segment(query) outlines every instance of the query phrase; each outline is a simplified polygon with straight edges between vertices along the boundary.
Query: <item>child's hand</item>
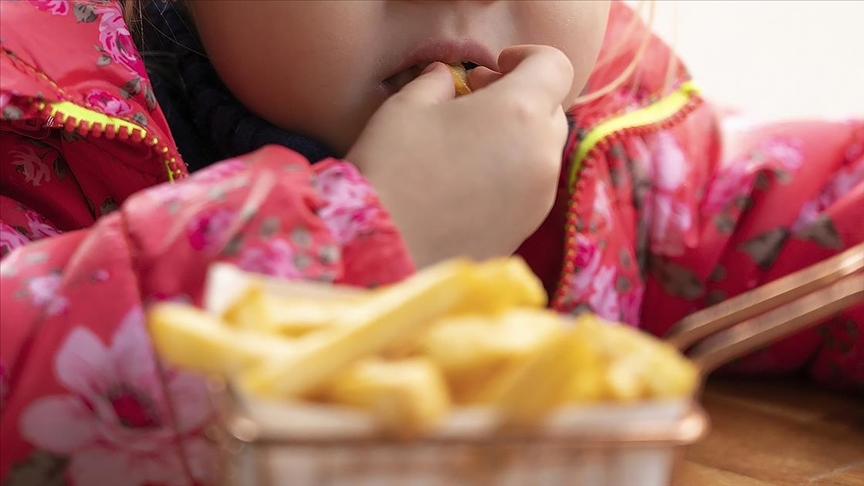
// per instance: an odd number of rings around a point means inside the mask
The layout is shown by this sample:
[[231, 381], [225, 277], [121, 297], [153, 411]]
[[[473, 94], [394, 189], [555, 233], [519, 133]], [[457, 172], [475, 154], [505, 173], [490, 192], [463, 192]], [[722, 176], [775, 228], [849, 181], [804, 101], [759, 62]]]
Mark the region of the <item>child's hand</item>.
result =
[[485, 68], [475, 68], [469, 81], [475, 93], [455, 100], [451, 73], [443, 64], [437, 63], [387, 101], [372, 118], [347, 157], [372, 183], [402, 233], [416, 262], [421, 267], [453, 256], [466, 256], [480, 259], [512, 253], [544, 220], [554, 201], [567, 129], [562, 103], [571, 88], [573, 68], [566, 56], [556, 49], [544, 46], [521, 46], [507, 49], [499, 56], [500, 75]]

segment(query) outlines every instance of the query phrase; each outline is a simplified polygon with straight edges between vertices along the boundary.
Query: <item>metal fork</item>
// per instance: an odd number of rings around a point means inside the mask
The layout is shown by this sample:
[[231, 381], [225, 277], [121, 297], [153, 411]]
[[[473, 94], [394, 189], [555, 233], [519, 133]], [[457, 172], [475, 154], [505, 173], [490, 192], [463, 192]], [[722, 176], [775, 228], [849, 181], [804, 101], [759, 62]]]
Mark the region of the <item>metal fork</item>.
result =
[[864, 303], [864, 242], [836, 256], [764, 285], [691, 315], [678, 322], [665, 337], [668, 342], [689, 356], [705, 376], [724, 364], [797, 332], [819, 324], [854, 305]]

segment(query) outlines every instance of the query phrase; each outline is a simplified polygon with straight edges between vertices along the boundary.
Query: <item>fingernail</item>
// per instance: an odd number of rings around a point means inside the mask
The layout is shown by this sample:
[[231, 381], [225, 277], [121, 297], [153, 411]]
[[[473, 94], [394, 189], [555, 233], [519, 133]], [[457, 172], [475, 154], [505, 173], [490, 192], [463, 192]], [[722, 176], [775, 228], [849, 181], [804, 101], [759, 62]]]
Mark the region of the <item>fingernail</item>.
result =
[[436, 68], [439, 63], [438, 62], [434, 62], [427, 65], [421, 73], [421, 75], [424, 75], [432, 71]]

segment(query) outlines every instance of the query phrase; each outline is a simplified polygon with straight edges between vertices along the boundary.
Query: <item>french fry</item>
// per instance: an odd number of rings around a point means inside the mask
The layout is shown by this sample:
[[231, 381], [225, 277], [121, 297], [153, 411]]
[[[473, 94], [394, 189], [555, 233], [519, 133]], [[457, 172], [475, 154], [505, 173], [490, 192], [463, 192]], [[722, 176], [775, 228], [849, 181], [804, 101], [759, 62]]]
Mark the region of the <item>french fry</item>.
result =
[[220, 318], [185, 304], [171, 303], [162, 303], [151, 308], [148, 314], [149, 330], [155, 346], [163, 357], [176, 365], [204, 373], [231, 374], [267, 359], [274, 359], [291, 353], [295, 347], [290, 341], [270, 335], [244, 331], [238, 331], [224, 325]]
[[698, 379], [698, 372], [694, 366], [670, 346], [634, 328], [606, 322], [593, 315], [582, 315], [574, 324], [575, 346], [579, 349], [578, 358], [568, 390], [568, 402], [602, 401], [630, 402], [650, 398], [665, 398], [685, 396], [695, 389]]
[[527, 360], [511, 374], [507, 384], [503, 386], [497, 401], [502, 413], [504, 425], [514, 427], [529, 427], [538, 423], [551, 411], [565, 402], [567, 386], [575, 363], [573, 341], [574, 336], [570, 330], [562, 328], [548, 337], [541, 349]]
[[616, 351], [609, 356], [609, 383], [615, 399], [627, 401], [651, 398], [668, 398], [676, 396], [686, 396], [694, 391], [698, 382], [698, 370], [676, 350], [671, 346], [645, 334], [639, 330], [619, 325], [607, 325], [605, 329], [607, 336], [604, 342], [608, 348], [615, 347]]
[[470, 277], [470, 291], [473, 298], [467, 301], [461, 306], [454, 310], [453, 314], [491, 314], [518, 307], [543, 308], [547, 302], [546, 292], [541, 282], [532, 271], [525, 261], [518, 257], [492, 259], [476, 266]]
[[340, 404], [357, 407], [373, 413], [386, 430], [401, 435], [412, 435], [426, 431], [432, 427], [450, 411], [450, 401], [446, 385], [440, 370], [426, 358], [415, 358], [399, 361], [388, 361], [372, 358], [356, 363], [339, 375], [328, 385], [324, 395], [330, 401]]
[[591, 313], [570, 320], [545, 309], [546, 291], [527, 265], [517, 257], [475, 264], [458, 260], [435, 265], [400, 283], [372, 291], [273, 280], [244, 274], [233, 267], [214, 268], [213, 273], [222, 280], [224, 291], [209, 291], [211, 314], [180, 304], [160, 304], [150, 309], [148, 319], [155, 346], [166, 359], [180, 366], [206, 373], [229, 375], [240, 390], [254, 395], [306, 400], [319, 400], [368, 410], [391, 434], [410, 435], [428, 431], [457, 405], [486, 405], [500, 409], [506, 427], [534, 427], [556, 408], [570, 403], [617, 402], [683, 397], [696, 390], [698, 370], [675, 349], [635, 329], [606, 322]]
[[467, 86], [467, 79], [468, 75], [466, 69], [461, 63], [448, 65], [449, 68], [454, 81], [455, 93], [457, 98], [471, 93], [471, 89]]
[[246, 328], [264, 332], [276, 333], [294, 337], [302, 336], [310, 332], [323, 330], [335, 324], [344, 313], [348, 312], [361, 301], [357, 299], [336, 299], [326, 301], [304, 298], [278, 297], [268, 294], [261, 285], [253, 285], [226, 311], [224, 318], [227, 323], [242, 328]]
[[457, 401], [462, 402], [474, 402], [481, 400], [487, 385], [493, 385], [494, 377], [511, 364], [538, 351], [548, 336], [563, 324], [560, 318], [553, 313], [537, 309], [520, 309], [516, 308], [494, 316], [476, 315], [465, 315], [446, 318], [433, 324], [421, 341], [422, 354], [430, 358], [445, 374]]
[[[546, 293], [541, 282], [522, 259], [517, 257], [491, 259], [485, 262], [471, 265], [471, 271], [466, 272], [466, 297], [448, 316], [469, 315], [482, 315], [489, 316], [515, 308], [543, 308], [547, 301]], [[388, 347], [385, 353], [389, 358], [400, 358], [414, 356], [421, 350], [420, 335], [413, 339], [407, 339]]]
[[471, 295], [466, 290], [467, 277], [472, 267], [464, 261], [451, 261], [434, 266], [408, 279], [402, 283], [375, 293], [368, 301], [342, 316], [332, 331], [319, 333], [304, 340], [297, 352], [283, 358], [264, 363], [242, 375], [240, 381], [242, 387], [256, 394], [287, 397], [300, 396], [323, 386], [337, 374], [359, 359], [379, 353], [388, 346], [411, 333], [421, 333], [429, 323], [449, 313]]

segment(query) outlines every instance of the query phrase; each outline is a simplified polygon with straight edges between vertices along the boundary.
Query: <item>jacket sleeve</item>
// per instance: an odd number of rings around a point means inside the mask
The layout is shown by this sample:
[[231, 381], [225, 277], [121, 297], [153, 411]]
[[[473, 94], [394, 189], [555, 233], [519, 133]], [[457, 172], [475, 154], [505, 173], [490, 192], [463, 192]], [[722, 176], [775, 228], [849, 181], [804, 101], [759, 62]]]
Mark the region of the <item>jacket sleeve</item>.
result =
[[[718, 164], [705, 155], [704, 135], [693, 137], [693, 127], [682, 126], [648, 141], [653, 166], [660, 175], [654, 174], [650, 209], [642, 215], [650, 224], [645, 301], [659, 304], [643, 307], [642, 322], [647, 329], [660, 335], [685, 315], [820, 261], [864, 241], [864, 121], [835, 122], [825, 121], [764, 124], [737, 118], [724, 120], [722, 135], [723, 155]], [[807, 369], [814, 378], [842, 387], [864, 388], [864, 306], [858, 306], [832, 319], [820, 327], [807, 330], [734, 363], [731, 369], [746, 372], [789, 373]], [[673, 159], [684, 160], [692, 173], [672, 187], [664, 187], [662, 172], [671, 169]]]
[[[351, 165], [333, 160], [310, 166], [302, 157], [286, 149], [269, 147], [240, 159], [222, 162], [181, 183], [160, 185], [132, 196], [121, 207], [86, 230], [56, 235], [15, 249], [0, 261], [0, 388], [2, 458], [0, 472], [5, 484], [46, 484], [58, 474], [75, 484], [186, 484], [176, 478], [190, 476], [205, 484], [213, 469], [215, 451], [201, 438], [209, 412], [204, 388], [180, 371], [163, 369], [154, 357], [144, 325], [143, 308], [150, 302], [169, 299], [200, 301], [207, 267], [215, 261], [232, 262], [247, 270], [293, 279], [309, 279], [365, 286], [396, 282], [414, 269], [398, 232], [370, 188]], [[4, 201], [2, 229], [15, 228], [16, 222], [5, 220], [13, 201]], [[8, 234], [23, 241], [21, 232]]]

